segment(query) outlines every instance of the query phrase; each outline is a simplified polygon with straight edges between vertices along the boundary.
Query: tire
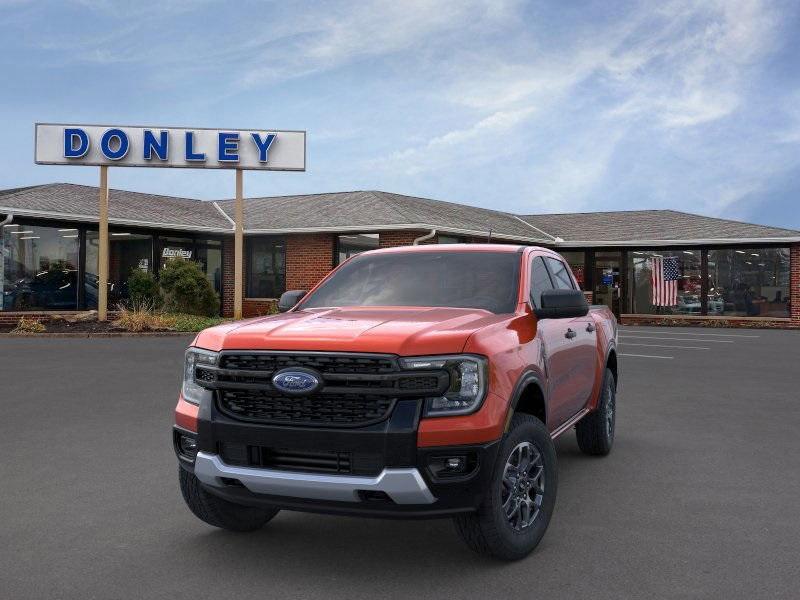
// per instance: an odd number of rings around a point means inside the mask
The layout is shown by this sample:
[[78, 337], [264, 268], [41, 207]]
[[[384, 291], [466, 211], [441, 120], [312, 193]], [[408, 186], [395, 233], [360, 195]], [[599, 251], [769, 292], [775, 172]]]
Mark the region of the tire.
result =
[[[546, 531], [555, 506], [557, 486], [557, 462], [555, 449], [548, 430], [541, 421], [528, 414], [514, 414], [510, 428], [501, 441], [491, 478], [490, 488], [477, 512], [454, 518], [456, 530], [465, 543], [475, 552], [507, 561], [522, 559], [532, 552], [540, 542]], [[514, 474], [514, 454], [521, 445], [531, 448], [539, 454], [529, 461], [533, 469], [537, 465], [541, 468], [530, 472], [527, 479], [511, 477], [523, 485], [522, 492], [525, 499], [525, 485], [529, 486], [527, 490], [527, 499], [534, 499], [533, 517], [527, 525], [508, 517], [504, 505], [504, 498], [515, 504], [515, 500], [504, 480], [507, 468]], [[525, 513], [513, 513], [521, 518]]]
[[576, 426], [576, 434], [579, 447], [585, 454], [597, 456], [604, 456], [610, 453], [613, 445], [616, 415], [616, 388], [614, 374], [606, 368], [603, 383], [601, 397], [596, 410], [584, 417]]
[[181, 491], [184, 499], [191, 512], [201, 520], [212, 526], [235, 532], [247, 532], [259, 530], [278, 513], [280, 509], [262, 509], [244, 506], [232, 503], [206, 492], [195, 475], [179, 467], [179, 478]]

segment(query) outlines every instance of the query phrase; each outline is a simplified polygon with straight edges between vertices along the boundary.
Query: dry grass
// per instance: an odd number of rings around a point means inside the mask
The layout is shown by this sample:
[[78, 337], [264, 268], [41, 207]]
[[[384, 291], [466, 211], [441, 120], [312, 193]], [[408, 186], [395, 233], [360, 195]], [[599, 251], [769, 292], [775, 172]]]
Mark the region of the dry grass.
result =
[[16, 326], [10, 333], [16, 334], [37, 333], [42, 333], [46, 331], [44, 324], [40, 320], [33, 318], [21, 317]]
[[165, 313], [158, 310], [149, 302], [140, 302], [129, 306], [119, 305], [119, 317], [113, 322], [114, 327], [135, 333], [149, 331], [171, 331], [198, 332], [204, 329], [226, 321], [227, 320], [220, 317], [206, 317], [177, 313]]
[[132, 304], [132, 307], [119, 306], [119, 316], [114, 322], [114, 326], [130, 332], [157, 331], [172, 330], [172, 323], [166, 316], [159, 312], [156, 312], [151, 304], [146, 302]]

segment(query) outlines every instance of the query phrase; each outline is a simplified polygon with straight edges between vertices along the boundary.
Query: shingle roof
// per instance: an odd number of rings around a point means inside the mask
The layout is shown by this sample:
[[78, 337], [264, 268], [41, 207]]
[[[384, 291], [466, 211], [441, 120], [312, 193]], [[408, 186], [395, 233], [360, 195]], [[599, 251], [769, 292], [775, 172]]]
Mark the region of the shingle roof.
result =
[[[392, 229], [437, 229], [443, 233], [486, 236], [491, 229], [493, 238], [558, 246], [581, 245], [635, 245], [646, 243], [676, 244], [681, 242], [718, 241], [727, 243], [746, 242], [750, 240], [800, 240], [800, 231], [758, 225], [667, 210], [525, 215], [519, 217], [509, 213], [448, 202], [377, 191], [355, 191], [321, 194], [274, 197], [250, 198], [245, 200], [246, 232], [322, 231], [365, 232]], [[165, 229], [182, 229], [200, 231], [231, 232], [234, 213], [234, 200], [223, 200], [216, 203], [192, 199], [110, 189], [110, 222], [116, 224], [150, 226]], [[0, 190], [0, 212], [81, 221], [96, 221], [98, 210], [98, 187], [57, 183]]]
[[[151, 225], [156, 227], [201, 230], [231, 230], [231, 223], [209, 202], [192, 199], [110, 189], [109, 194], [109, 222], [132, 225]], [[9, 209], [20, 215], [59, 217], [70, 220], [98, 221], [98, 187], [62, 183], [57, 183], [0, 191], [0, 211]]]
[[[445, 232], [485, 236], [491, 229], [493, 237], [538, 242], [549, 242], [553, 240], [508, 213], [447, 202], [378, 191], [354, 191], [334, 193], [246, 199], [245, 229], [251, 231], [304, 230], [313, 229], [348, 230], [392, 228], [436, 228]], [[217, 203], [230, 217], [234, 217], [234, 200], [224, 200]]]
[[749, 239], [800, 238], [800, 231], [765, 226], [668, 210], [640, 210], [634, 211], [523, 215], [522, 219], [550, 234], [561, 238], [566, 242], [614, 242], [627, 243], [657, 241], [665, 242], [711, 240], [744, 241]]

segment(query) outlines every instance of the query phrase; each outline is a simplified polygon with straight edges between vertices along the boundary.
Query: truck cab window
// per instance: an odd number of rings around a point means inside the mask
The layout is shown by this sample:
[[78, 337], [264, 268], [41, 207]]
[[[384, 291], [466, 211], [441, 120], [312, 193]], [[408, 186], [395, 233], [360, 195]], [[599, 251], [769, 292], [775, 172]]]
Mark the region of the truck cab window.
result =
[[572, 279], [566, 266], [562, 261], [548, 257], [546, 259], [556, 289], [575, 289]]
[[532, 262], [531, 273], [531, 298], [534, 308], [541, 308], [541, 298], [542, 292], [549, 290], [554, 289], [553, 283], [546, 267], [544, 261], [541, 257], [535, 257]]

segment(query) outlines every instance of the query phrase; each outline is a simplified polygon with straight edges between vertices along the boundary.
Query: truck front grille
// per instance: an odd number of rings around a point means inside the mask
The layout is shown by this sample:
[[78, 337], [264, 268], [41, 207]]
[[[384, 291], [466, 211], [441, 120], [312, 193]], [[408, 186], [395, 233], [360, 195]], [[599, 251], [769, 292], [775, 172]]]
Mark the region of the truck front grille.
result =
[[373, 374], [390, 373], [397, 370], [396, 361], [390, 357], [340, 354], [249, 353], [240, 354], [224, 354], [221, 366], [228, 369], [265, 371], [272, 372], [288, 367], [304, 367], [314, 369], [323, 374]]
[[[375, 354], [268, 351], [223, 352], [218, 366], [198, 365], [195, 371], [196, 381], [201, 385], [215, 391], [219, 410], [228, 417], [251, 422], [302, 426], [361, 427], [388, 419], [398, 398], [423, 398], [442, 394], [449, 385], [449, 374], [443, 370], [431, 370], [412, 372], [400, 370], [397, 356]], [[273, 375], [282, 369], [300, 367], [315, 371], [322, 380], [322, 385], [310, 395], [288, 395], [271, 384]]]
[[361, 394], [328, 394], [304, 397], [289, 397], [258, 390], [221, 390], [219, 398], [219, 409], [227, 415], [241, 420], [289, 425], [348, 426], [363, 426], [381, 421], [388, 417], [395, 402], [394, 398]]
[[335, 451], [312, 451], [287, 448], [277, 448], [222, 441], [219, 445], [219, 455], [226, 464], [289, 471], [300, 471], [322, 473], [366, 475], [376, 475], [385, 467], [382, 455], [363, 452]]

